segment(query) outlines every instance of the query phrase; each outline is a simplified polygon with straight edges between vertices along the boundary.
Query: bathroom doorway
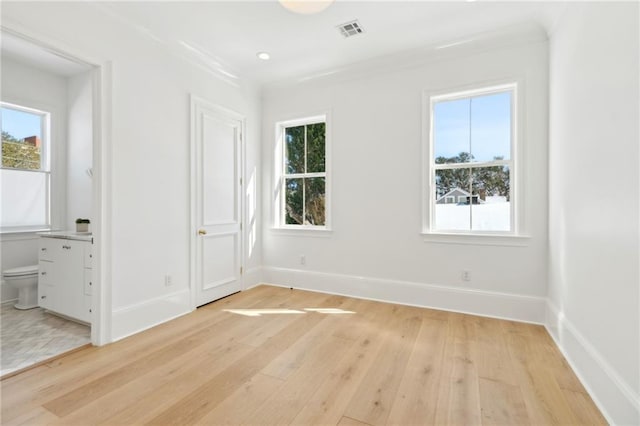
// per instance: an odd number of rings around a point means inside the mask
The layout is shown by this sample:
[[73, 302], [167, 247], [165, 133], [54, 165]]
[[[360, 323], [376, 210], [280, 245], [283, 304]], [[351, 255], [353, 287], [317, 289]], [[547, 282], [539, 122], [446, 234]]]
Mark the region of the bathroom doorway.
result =
[[[103, 67], [78, 58], [53, 46], [3, 26], [2, 31], [2, 107], [8, 118], [2, 123], [3, 155], [6, 141], [22, 152], [37, 147], [40, 165], [25, 166], [23, 162], [16, 167], [3, 161], [0, 171], [5, 174], [13, 173], [14, 180], [2, 178], [3, 198], [9, 194], [5, 187], [13, 182], [14, 196], [32, 200], [44, 192], [44, 221], [19, 223], [14, 220], [25, 212], [18, 212], [11, 221], [6, 217], [2, 218], [0, 238], [1, 270], [14, 272], [3, 279], [0, 295], [0, 344], [1, 376], [38, 364], [64, 353], [92, 343], [99, 345], [105, 342], [102, 280], [103, 238], [103, 191], [102, 129], [104, 74]], [[37, 277], [37, 307], [27, 304], [28, 309], [16, 309], [15, 305], [22, 307], [23, 290], [13, 282], [16, 271], [30, 273], [34, 266]], [[70, 248], [82, 244], [82, 258], [69, 264], [43, 255], [43, 238], [59, 244], [65, 252], [71, 252]], [[39, 132], [21, 129], [19, 120], [30, 118], [28, 113], [47, 117]], [[32, 185], [17, 189], [28, 181], [19, 172], [26, 170], [33, 176], [40, 172], [43, 181], [39, 193]], [[67, 294], [71, 276], [79, 277], [79, 293], [70, 298]], [[90, 230], [78, 232], [75, 222], [77, 218], [90, 220]], [[21, 209], [43, 209], [42, 203], [23, 203]], [[81, 268], [72, 274], [65, 268]], [[56, 273], [60, 278], [52, 280]]]

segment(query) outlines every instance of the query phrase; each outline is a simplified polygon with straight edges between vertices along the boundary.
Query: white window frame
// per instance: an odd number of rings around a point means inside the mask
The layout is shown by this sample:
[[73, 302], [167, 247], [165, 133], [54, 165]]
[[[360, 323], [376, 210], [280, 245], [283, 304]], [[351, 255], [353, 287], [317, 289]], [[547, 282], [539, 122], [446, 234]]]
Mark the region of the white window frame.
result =
[[46, 207], [45, 218], [46, 223], [36, 225], [14, 226], [0, 226], [0, 234], [28, 232], [48, 230], [52, 229], [52, 170], [51, 145], [52, 141], [51, 122], [52, 112], [25, 106], [15, 103], [4, 101], [0, 101], [0, 106], [3, 108], [11, 109], [41, 116], [41, 143], [40, 166], [39, 170], [27, 169], [22, 169], [2, 166], [2, 153], [0, 150], [0, 169], [30, 173], [41, 173], [45, 175], [47, 189], [45, 203]]
[[[422, 192], [423, 204], [423, 219], [422, 234], [426, 242], [463, 243], [497, 245], [525, 245], [526, 236], [522, 234], [521, 223], [519, 216], [522, 203], [519, 187], [520, 166], [519, 155], [520, 136], [522, 132], [520, 122], [520, 117], [522, 106], [519, 94], [522, 84], [518, 79], [509, 79], [508, 82], [501, 82], [493, 84], [475, 85], [471, 88], [455, 89], [440, 91], [423, 90], [423, 188]], [[499, 165], [505, 165], [509, 167], [510, 173], [510, 219], [511, 229], [507, 231], [441, 230], [435, 229], [435, 213], [436, 201], [434, 196], [435, 190], [435, 170], [450, 168], [450, 166], [435, 164], [433, 137], [433, 116], [434, 106], [436, 102], [446, 101], [511, 91], [511, 154], [509, 160], [501, 160], [469, 163], [472, 168], [487, 167]]]
[[[304, 231], [310, 231], [314, 233], [325, 231], [331, 231], [331, 169], [330, 158], [331, 147], [330, 114], [329, 111], [305, 116], [301, 118], [291, 119], [276, 122], [275, 129], [274, 166], [274, 192], [273, 212], [274, 216], [273, 225], [274, 230], [296, 231], [297, 234], [304, 234]], [[325, 171], [320, 173], [285, 174], [285, 148], [284, 137], [286, 128], [312, 124], [325, 123]], [[325, 226], [311, 225], [302, 225], [286, 224], [285, 217], [285, 178], [291, 178], [302, 178], [321, 177], [325, 178]]]

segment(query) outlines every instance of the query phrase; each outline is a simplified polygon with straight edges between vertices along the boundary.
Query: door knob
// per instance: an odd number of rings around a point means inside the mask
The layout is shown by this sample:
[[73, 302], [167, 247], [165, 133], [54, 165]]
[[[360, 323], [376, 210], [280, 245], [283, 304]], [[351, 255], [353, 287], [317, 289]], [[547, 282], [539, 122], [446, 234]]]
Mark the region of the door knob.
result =
[[199, 230], [198, 231], [198, 235], [205, 235], [207, 234], [206, 230], [202, 229], [201, 229]]

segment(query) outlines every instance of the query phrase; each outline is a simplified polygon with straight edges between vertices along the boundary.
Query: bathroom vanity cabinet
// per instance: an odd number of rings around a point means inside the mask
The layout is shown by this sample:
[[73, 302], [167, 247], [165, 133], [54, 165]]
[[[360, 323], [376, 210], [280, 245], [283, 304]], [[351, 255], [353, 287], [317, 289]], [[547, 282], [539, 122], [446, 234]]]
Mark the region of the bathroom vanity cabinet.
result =
[[38, 298], [41, 307], [64, 316], [89, 323], [91, 322], [92, 264], [92, 240], [90, 236], [60, 233], [40, 233], [39, 260]]

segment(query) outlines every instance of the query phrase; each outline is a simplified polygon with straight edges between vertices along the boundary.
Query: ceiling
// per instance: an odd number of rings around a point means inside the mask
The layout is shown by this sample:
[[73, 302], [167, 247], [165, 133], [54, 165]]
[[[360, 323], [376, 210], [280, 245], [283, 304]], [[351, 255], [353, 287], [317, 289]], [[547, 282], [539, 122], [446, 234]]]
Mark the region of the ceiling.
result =
[[35, 44], [6, 32], [2, 32], [2, 39], [1, 51], [3, 59], [7, 58], [63, 77], [69, 77], [90, 70], [90, 66], [67, 58], [62, 56], [58, 53]]
[[[302, 80], [329, 73], [357, 63], [426, 46], [450, 43], [460, 39], [505, 27], [512, 27], [533, 22], [546, 25], [550, 17], [562, 10], [560, 2], [416, 1], [350, 1], [338, 0], [322, 12], [312, 15], [300, 15], [287, 10], [274, 0], [256, 2], [240, 1], [228, 2], [216, 1], [194, 2], [117, 2], [100, 4], [104, 12], [135, 29], [142, 35], [193, 58], [231, 78], [247, 78], [261, 84], [295, 79]], [[343, 38], [336, 26], [357, 18], [366, 32], [355, 37]], [[260, 51], [270, 52], [271, 60], [264, 62], [255, 56]]]
[[[533, 24], [549, 27], [557, 15], [564, 10], [564, 2], [483, 1], [358, 1], [338, 0], [322, 12], [311, 15], [300, 15], [285, 9], [275, 0], [253, 1], [211, 1], [80, 2], [78, 7], [91, 7], [115, 26], [123, 25], [152, 41], [228, 80], [244, 80], [263, 85], [304, 81], [332, 74], [354, 67], [368, 67], [372, 60], [397, 57], [399, 53], [422, 54], [425, 47], [437, 48], [471, 40], [489, 32], [507, 31]], [[3, 33], [1, 54], [64, 76], [76, 74], [87, 69], [85, 65], [70, 61], [52, 52]], [[364, 33], [350, 38], [343, 38], [336, 26], [355, 19], [363, 26]], [[255, 55], [263, 50], [271, 55], [270, 61], [262, 61]]]

